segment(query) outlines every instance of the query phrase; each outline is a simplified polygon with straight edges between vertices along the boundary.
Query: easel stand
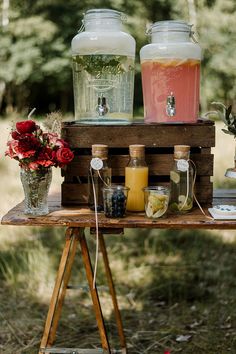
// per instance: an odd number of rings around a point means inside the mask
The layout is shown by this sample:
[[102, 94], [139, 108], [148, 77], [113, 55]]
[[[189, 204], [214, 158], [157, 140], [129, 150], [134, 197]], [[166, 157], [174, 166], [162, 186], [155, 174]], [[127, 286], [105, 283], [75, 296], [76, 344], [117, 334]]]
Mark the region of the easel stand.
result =
[[[66, 241], [64, 246], [52, 295], [39, 352], [39, 354], [46, 353], [88, 354], [114, 353], [110, 347], [105, 326], [98, 293], [96, 286], [93, 289], [93, 271], [88, 247], [84, 232], [84, 228], [75, 227], [66, 229]], [[62, 309], [63, 304], [66, 294], [76, 253], [78, 243], [79, 243], [87, 279], [92, 300], [96, 319], [101, 341], [102, 349], [90, 349], [68, 348], [60, 348], [52, 347], [54, 343], [57, 329]], [[120, 341], [121, 348], [120, 352], [123, 354], [127, 353], [126, 344], [121, 317], [116, 296], [114, 285], [108, 259], [106, 247], [102, 231], [99, 231], [99, 244], [104, 263], [106, 275], [113, 304], [118, 333]]]

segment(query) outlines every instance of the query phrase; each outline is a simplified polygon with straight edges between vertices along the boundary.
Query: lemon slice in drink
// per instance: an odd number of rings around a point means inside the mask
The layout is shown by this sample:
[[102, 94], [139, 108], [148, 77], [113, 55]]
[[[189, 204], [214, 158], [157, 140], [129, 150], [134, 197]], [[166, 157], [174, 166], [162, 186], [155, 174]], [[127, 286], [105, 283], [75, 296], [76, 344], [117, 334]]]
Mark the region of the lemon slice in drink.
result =
[[177, 172], [173, 171], [170, 171], [170, 177], [171, 181], [172, 181], [176, 184], [178, 184], [180, 181], [180, 176]]

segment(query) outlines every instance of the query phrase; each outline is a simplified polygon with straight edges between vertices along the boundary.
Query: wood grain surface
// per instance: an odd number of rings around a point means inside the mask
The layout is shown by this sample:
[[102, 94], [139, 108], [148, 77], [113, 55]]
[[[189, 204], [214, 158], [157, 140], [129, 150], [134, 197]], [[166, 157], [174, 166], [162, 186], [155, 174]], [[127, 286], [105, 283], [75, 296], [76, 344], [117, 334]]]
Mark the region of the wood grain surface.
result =
[[[173, 215], [169, 214], [164, 218], [154, 220], [146, 218], [144, 213], [127, 213], [127, 216], [121, 219], [112, 219], [106, 218], [101, 212], [99, 215], [99, 227], [107, 229], [111, 229], [132, 228], [146, 228], [169, 229], [236, 229], [236, 220], [222, 221], [211, 220], [205, 217], [197, 207], [187, 214], [181, 215]], [[95, 217], [93, 212], [86, 208], [76, 207], [62, 207], [60, 203], [60, 194], [52, 196], [49, 201], [49, 207], [50, 213], [45, 216], [40, 216], [36, 217], [24, 215], [23, 210], [23, 203], [19, 204], [8, 212], [2, 219], [2, 224], [6, 225], [45, 226], [90, 227], [95, 227]], [[217, 190], [216, 198], [212, 199], [214, 204], [226, 203], [229, 204], [236, 204], [236, 190], [229, 192], [218, 192]], [[208, 215], [207, 206], [204, 206], [204, 210]]]

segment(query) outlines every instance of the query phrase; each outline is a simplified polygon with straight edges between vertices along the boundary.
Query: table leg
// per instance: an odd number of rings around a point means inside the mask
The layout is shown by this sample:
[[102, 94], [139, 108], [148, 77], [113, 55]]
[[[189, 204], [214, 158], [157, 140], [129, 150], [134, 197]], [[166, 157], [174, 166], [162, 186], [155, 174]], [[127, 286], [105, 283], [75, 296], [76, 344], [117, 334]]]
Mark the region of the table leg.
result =
[[[52, 345], [54, 341], [57, 327], [61, 312], [62, 307], [66, 292], [67, 285], [70, 278], [71, 270], [73, 263], [75, 255], [78, 238], [78, 228], [68, 228], [66, 232], [66, 240], [61, 259], [51, 300], [46, 321], [43, 335], [40, 348], [45, 349], [48, 345]], [[79, 233], [83, 233], [83, 229], [81, 229]], [[42, 353], [40, 349], [38, 354]]]
[[100, 336], [102, 345], [102, 348], [110, 354], [111, 352], [105, 327], [104, 320], [102, 312], [96, 285], [94, 289], [93, 286], [93, 272], [88, 248], [84, 233], [80, 234], [79, 238], [84, 266], [85, 266], [86, 274], [89, 286], [92, 299], [96, 318]]
[[102, 253], [105, 269], [106, 274], [110, 292], [112, 299], [114, 309], [114, 313], [117, 325], [118, 332], [120, 340], [122, 351], [123, 354], [126, 354], [127, 352], [125, 336], [124, 334], [122, 321], [120, 311], [118, 305], [115, 288], [109, 263], [104, 237], [102, 232], [99, 232], [99, 241], [100, 249]]

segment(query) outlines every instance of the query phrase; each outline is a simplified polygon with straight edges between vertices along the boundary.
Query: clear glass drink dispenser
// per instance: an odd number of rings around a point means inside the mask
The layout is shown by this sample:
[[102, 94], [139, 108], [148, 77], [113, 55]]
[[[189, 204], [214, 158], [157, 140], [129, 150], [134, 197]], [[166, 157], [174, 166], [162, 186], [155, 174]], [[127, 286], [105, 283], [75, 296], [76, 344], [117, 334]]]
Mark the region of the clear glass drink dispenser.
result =
[[84, 16], [83, 23], [85, 31], [79, 33], [72, 39], [73, 79], [75, 114], [75, 119], [81, 123], [90, 124], [127, 124], [132, 123], [133, 115], [134, 64], [135, 56], [135, 40], [131, 35], [121, 30], [124, 19], [124, 15], [118, 11], [107, 9], [93, 9], [87, 11]]
[[199, 105], [200, 62], [201, 60], [201, 47], [191, 38], [193, 37], [192, 26], [183, 21], [161, 21], [153, 24], [150, 29], [151, 39], [151, 43], [143, 47], [140, 52], [144, 106], [144, 118], [146, 123], [159, 122], [196, 122], [198, 117]]

